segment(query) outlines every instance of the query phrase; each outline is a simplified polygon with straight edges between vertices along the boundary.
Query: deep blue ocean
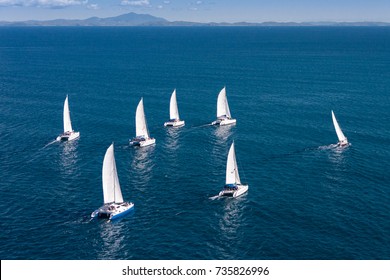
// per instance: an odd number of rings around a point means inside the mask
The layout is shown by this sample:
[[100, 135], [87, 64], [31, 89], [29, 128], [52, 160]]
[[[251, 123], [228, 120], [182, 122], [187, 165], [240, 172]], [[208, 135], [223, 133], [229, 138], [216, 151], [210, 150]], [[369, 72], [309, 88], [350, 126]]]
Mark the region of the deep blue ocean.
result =
[[[0, 32], [0, 191], [0, 259], [390, 259], [390, 27], [225, 27], [55, 28], [1, 27]], [[103, 204], [101, 173], [104, 152], [114, 141], [117, 167], [124, 199], [135, 203], [135, 212], [117, 222], [90, 219], [90, 214]], [[249, 184], [248, 193], [236, 199], [212, 199], [224, 186], [227, 152], [234, 139], [241, 179]], [[135, 136], [135, 109], [142, 96], [150, 133], [156, 140], [156, 146], [140, 149], [129, 146], [128, 139]], [[219, 128], [206, 125], [215, 120], [217, 95], [225, 85], [232, 115], [238, 121], [236, 126]], [[73, 128], [81, 133], [80, 140], [68, 143], [51, 143], [62, 131], [62, 110], [66, 94], [69, 98]], [[186, 126], [178, 129], [167, 129], [162, 124], [169, 119], [169, 97], [176, 87], [180, 116], [186, 121]], [[331, 117], [332, 109], [352, 145], [344, 149], [333, 148], [337, 140]]]

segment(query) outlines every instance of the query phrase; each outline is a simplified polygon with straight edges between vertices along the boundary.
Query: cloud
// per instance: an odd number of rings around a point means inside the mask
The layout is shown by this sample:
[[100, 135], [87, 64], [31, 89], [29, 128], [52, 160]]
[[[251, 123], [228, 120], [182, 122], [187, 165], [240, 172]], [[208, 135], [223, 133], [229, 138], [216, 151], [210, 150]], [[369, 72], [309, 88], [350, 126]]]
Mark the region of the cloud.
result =
[[55, 8], [62, 8], [70, 6], [79, 5], [84, 5], [88, 3], [88, 0], [0, 0], [0, 6], [11, 6], [30, 7], [34, 7]]
[[167, 1], [163, 1], [164, 4], [170, 4], [170, 1], [166, 0]]
[[202, 1], [196, 1], [196, 4], [199, 5], [203, 3]]
[[150, 4], [149, 0], [131, 0], [133, 1], [126, 0], [122, 0], [121, 3], [122, 6], [149, 6]]
[[89, 4], [88, 3], [87, 8], [93, 10], [97, 10], [101, 7], [99, 7], [98, 4]]

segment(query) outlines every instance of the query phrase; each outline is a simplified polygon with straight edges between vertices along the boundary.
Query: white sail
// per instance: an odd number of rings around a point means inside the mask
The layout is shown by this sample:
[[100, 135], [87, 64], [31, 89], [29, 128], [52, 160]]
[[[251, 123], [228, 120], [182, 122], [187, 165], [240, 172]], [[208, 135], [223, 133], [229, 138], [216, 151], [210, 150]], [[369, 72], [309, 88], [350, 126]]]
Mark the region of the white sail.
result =
[[227, 99], [226, 94], [226, 87], [224, 87], [220, 92], [218, 96], [217, 103], [217, 118], [220, 117], [225, 116], [229, 118], [231, 118], [231, 116]]
[[136, 114], [136, 119], [135, 117], [136, 125], [136, 135], [137, 137], [142, 136], [146, 138], [149, 138], [149, 134], [148, 132], [146, 120], [144, 110], [143, 99], [142, 97], [137, 107]]
[[170, 104], [170, 120], [178, 120], [180, 119], [179, 116], [177, 101], [176, 94], [176, 88], [171, 95]]
[[102, 182], [103, 188], [104, 204], [113, 202], [118, 203], [122, 203], [123, 199], [119, 182], [119, 178], [118, 178], [115, 159], [114, 152], [114, 146], [112, 143], [107, 150], [104, 158], [102, 172]]
[[239, 178], [238, 168], [236, 160], [235, 151], [234, 142], [233, 142], [229, 150], [227, 161], [226, 172], [226, 184], [241, 184], [240, 177]]
[[332, 118], [333, 122], [336, 132], [338, 138], [340, 142], [344, 142], [348, 140], [347, 139], [343, 133], [338, 123], [334, 114], [333, 109], [332, 112]]
[[63, 116], [64, 132], [71, 132], [73, 131], [71, 123], [69, 107], [68, 100], [68, 95], [67, 95], [64, 103]]

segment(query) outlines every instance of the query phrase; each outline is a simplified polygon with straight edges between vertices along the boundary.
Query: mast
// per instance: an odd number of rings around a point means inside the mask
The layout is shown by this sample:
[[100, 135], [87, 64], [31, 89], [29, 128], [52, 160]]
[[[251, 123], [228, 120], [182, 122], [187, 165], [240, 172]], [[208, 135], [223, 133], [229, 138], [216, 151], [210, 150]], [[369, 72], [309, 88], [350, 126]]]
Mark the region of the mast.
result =
[[226, 93], [226, 88], [225, 90], [225, 104], [226, 116], [229, 118], [231, 118], [231, 115], [229, 107], [227, 98]]

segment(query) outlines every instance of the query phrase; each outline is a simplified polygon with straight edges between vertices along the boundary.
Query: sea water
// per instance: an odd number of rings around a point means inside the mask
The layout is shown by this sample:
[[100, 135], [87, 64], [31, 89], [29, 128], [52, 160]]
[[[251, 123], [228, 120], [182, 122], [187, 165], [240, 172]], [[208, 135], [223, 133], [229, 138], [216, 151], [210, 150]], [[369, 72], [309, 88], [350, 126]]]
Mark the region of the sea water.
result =
[[[147, 27], [45, 28], [1, 27], [0, 32], [0, 170], [1, 208], [0, 259], [390, 259], [390, 177], [389, 172], [390, 150], [390, 29], [379, 27]], [[101, 174], [104, 152], [114, 142], [118, 174], [124, 199], [135, 203], [135, 212], [119, 221], [91, 220], [90, 214], [103, 204]], [[248, 193], [236, 199], [210, 199], [224, 187], [227, 152], [234, 140], [241, 180], [249, 185]], [[150, 134], [156, 141], [156, 145], [144, 148], [130, 148], [128, 140], [135, 136], [135, 109], [142, 96]], [[232, 116], [238, 120], [236, 126], [216, 127], [208, 125], [215, 120], [217, 95], [225, 85]], [[69, 98], [73, 128], [81, 134], [80, 139], [69, 143], [51, 143], [62, 131], [62, 110], [66, 94]], [[187, 124], [181, 128], [167, 128], [162, 125], [169, 119], [169, 98], [176, 88], [180, 116]], [[344, 149], [336, 148], [337, 139], [331, 117], [331, 109], [335, 113], [341, 127], [352, 145]]]

